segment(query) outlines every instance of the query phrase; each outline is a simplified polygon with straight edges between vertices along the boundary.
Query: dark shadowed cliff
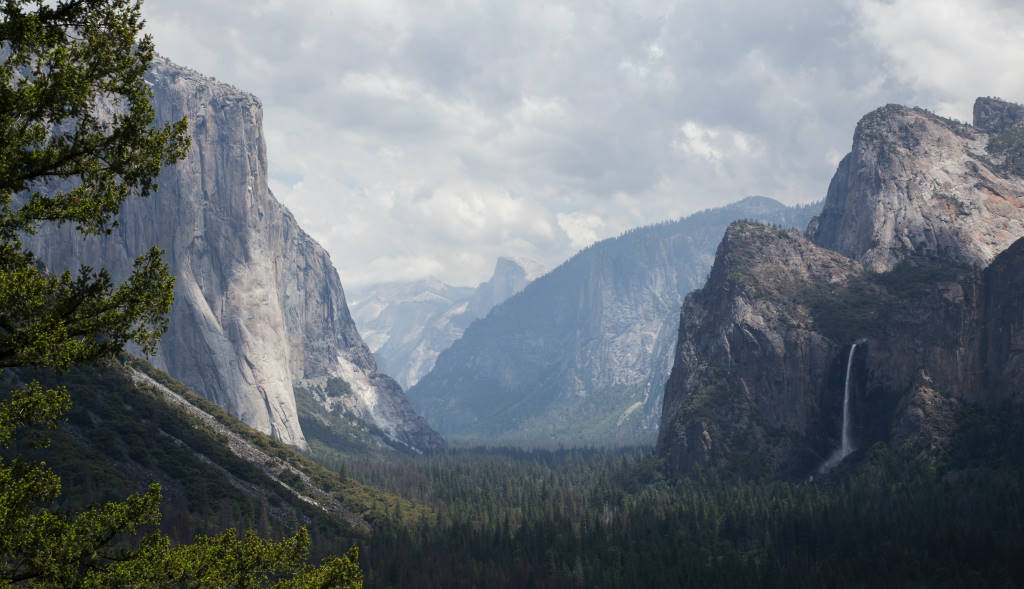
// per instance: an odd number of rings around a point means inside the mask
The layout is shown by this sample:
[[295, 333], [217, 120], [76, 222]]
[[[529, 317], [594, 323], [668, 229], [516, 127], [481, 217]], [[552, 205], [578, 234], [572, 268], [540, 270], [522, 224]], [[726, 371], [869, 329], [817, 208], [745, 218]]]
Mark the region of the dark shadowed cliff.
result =
[[993, 407], [1021, 401], [1024, 300], [1019, 296], [1024, 266], [1024, 183], [1012, 163], [1022, 146], [1017, 105], [982, 98], [977, 126], [965, 126], [916, 109], [889, 106], [867, 115], [858, 126], [852, 153], [840, 164], [820, 218], [810, 224], [809, 237], [750, 224], [733, 224], [722, 243], [707, 285], [688, 297], [682, 311], [675, 364], [666, 391], [658, 447], [676, 473], [706, 466], [726, 466], [750, 472], [797, 475], [812, 473], [839, 446], [847, 370], [849, 362], [851, 434], [857, 449], [882, 441], [921, 457], [936, 457], [957, 428], [956, 417], [963, 406]]

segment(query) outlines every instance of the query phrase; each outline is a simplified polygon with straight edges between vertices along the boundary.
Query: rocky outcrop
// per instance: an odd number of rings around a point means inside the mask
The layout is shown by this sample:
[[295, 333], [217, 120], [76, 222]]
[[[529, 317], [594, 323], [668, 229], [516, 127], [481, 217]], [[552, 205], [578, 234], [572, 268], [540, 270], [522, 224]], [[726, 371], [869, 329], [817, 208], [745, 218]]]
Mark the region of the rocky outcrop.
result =
[[990, 97], [983, 97], [976, 99], [973, 110], [973, 126], [982, 132], [996, 135], [1004, 133], [1014, 126], [1024, 122], [1024, 105], [1016, 104]]
[[411, 387], [433, 367], [438, 355], [460, 337], [467, 326], [475, 320], [484, 316], [494, 307], [520, 291], [530, 282], [545, 272], [538, 262], [529, 259], [500, 257], [497, 261], [491, 278], [474, 288], [450, 286], [437, 280], [378, 284], [351, 292], [352, 314], [383, 371], [394, 376], [403, 387]]
[[878, 272], [890, 269], [907, 256], [920, 255], [934, 256], [979, 268], [987, 266], [995, 256], [1024, 234], [1024, 179], [1004, 168], [1008, 155], [1000, 152], [1000, 145], [1011, 141], [1016, 128], [1007, 126], [1019, 116], [1018, 106], [982, 98], [976, 107], [980, 126], [969, 126], [945, 119], [923, 110], [890, 104], [867, 115], [857, 124], [852, 150], [841, 162], [831, 182], [824, 208], [811, 237], [817, 244], [839, 252]]
[[442, 441], [410, 407], [397, 384], [377, 371], [373, 356], [362, 341], [349, 314], [340, 280], [325, 250], [310, 238], [269, 191], [260, 102], [253, 96], [158, 58], [148, 74], [159, 124], [187, 117], [194, 143], [187, 159], [161, 172], [159, 191], [149, 198], [127, 200], [112, 235], [82, 240], [67, 229], [42, 232], [28, 242], [50, 268], [63, 269], [85, 264], [109, 268], [116, 280], [128, 274], [132, 259], [154, 243], [166, 251], [165, 258], [176, 277], [175, 298], [169, 329], [153, 362], [255, 428], [298, 447], [307, 446], [296, 411], [293, 384], [319, 388], [331, 376], [350, 380], [358, 398], [322, 402], [342, 405], [357, 419], [370, 421], [398, 445], [424, 449], [437, 447]]
[[900, 402], [892, 428], [891, 442], [896, 447], [919, 459], [926, 460], [934, 459], [947, 448], [956, 434], [957, 426], [957, 413], [961, 405], [958, 399], [935, 389], [934, 384], [926, 372], [922, 371], [919, 378]]
[[730, 220], [749, 217], [789, 226], [804, 226], [817, 207], [790, 208], [770, 199], [753, 197], [724, 208], [701, 212], [681, 220], [632, 230], [621, 236], [594, 244], [536, 281], [467, 328], [461, 339], [440, 355], [433, 370], [408, 392], [411, 400], [434, 427], [449, 437], [523, 444], [584, 444], [649, 443], [655, 436], [660, 414], [662, 392], [669, 372], [677, 331], [678, 310], [685, 294], [705, 280], [716, 245]]
[[[658, 449], [675, 473], [710, 466], [725, 466], [755, 473], [803, 476], [814, 471], [839, 445], [848, 360], [850, 377], [852, 438], [856, 448], [882, 440], [919, 457], [935, 457], [952, 437], [959, 408], [964, 405], [996, 406], [1024, 402], [1024, 298], [1024, 251], [1021, 180], [1012, 167], [1018, 108], [980, 101], [981, 126], [995, 134], [949, 122], [919, 110], [889, 106], [870, 114], [859, 124], [853, 152], [840, 164], [820, 218], [807, 230], [814, 242], [796, 234], [744, 223], [729, 227], [706, 286], [688, 297], [682, 311], [675, 364], [666, 390]], [[956, 202], [959, 214], [944, 217], [945, 204]]]
[[[803, 456], [799, 441], [819, 434], [823, 406], [829, 405], [824, 384], [836, 371], [835, 360], [843, 353], [842, 344], [816, 330], [813, 316], [804, 295], [818, 288], [843, 288], [865, 272], [859, 264], [839, 254], [816, 246], [797, 232], [776, 230], [756, 223], [738, 222], [730, 226], [718, 249], [715, 262], [705, 287], [688, 295], [682, 308], [674, 365], [666, 387], [658, 445], [676, 471], [739, 462], [761, 463], [776, 471], [800, 460], [813, 462], [816, 458]], [[827, 449], [827, 442], [816, 445]]]
[[707, 285], [688, 297], [681, 314], [679, 340], [672, 376], [667, 384], [658, 446], [675, 471], [727, 465], [760, 474], [806, 475], [823, 463], [840, 443], [847, 361], [851, 361], [852, 435], [855, 448], [880, 440], [931, 452], [949, 437], [948, 419], [958, 400], [990, 403], [994, 398], [980, 380], [988, 363], [980, 346], [986, 325], [982, 274], [969, 268], [922, 258], [909, 259], [889, 272], [880, 275], [835, 252], [817, 246], [800, 235], [751, 224], [735, 224], [726, 234]]

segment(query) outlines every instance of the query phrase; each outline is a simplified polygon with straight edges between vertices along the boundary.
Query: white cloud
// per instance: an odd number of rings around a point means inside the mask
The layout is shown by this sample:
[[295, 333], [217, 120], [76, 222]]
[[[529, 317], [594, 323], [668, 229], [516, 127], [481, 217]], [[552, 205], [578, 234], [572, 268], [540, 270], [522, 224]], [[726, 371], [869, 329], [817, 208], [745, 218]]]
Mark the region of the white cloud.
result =
[[358, 280], [346, 280], [345, 284], [351, 287], [365, 284], [387, 282], [394, 281], [396, 275], [404, 280], [417, 280], [429, 278], [443, 272], [439, 261], [431, 257], [423, 256], [385, 256], [372, 259], [363, 267], [361, 275]]
[[925, 105], [962, 120], [971, 121], [973, 100], [978, 96], [995, 95], [1018, 100], [1024, 99], [1024, 77], [1020, 76], [1021, 57], [1024, 53], [1024, 4], [993, 0], [902, 0], [888, 1], [868, 0], [854, 4], [864, 25], [864, 34], [879, 45], [891, 59], [894, 65], [892, 73], [924, 94], [932, 93], [931, 104]]
[[600, 235], [600, 231], [605, 227], [604, 221], [597, 215], [582, 213], [561, 213], [557, 215], [557, 223], [568, 236], [573, 247], [577, 249], [583, 248], [597, 241]]
[[747, 134], [737, 130], [704, 126], [694, 121], [686, 121], [680, 128], [681, 136], [673, 142], [673, 147], [687, 154], [694, 155], [714, 163], [719, 162], [726, 158], [738, 158], [751, 156], [756, 154], [758, 141]]
[[220, 0], [147, 0], [143, 8], [161, 54], [251, 92], [262, 98], [273, 191], [330, 252], [346, 284], [417, 278], [428, 271], [451, 283], [474, 284], [487, 277], [497, 255], [527, 255], [554, 267], [581, 246], [639, 224], [658, 221], [759, 193], [795, 203], [823, 197], [837, 157], [847, 151], [859, 116], [887, 102], [904, 102], [935, 108], [953, 105], [958, 116], [976, 93], [1024, 99], [1014, 57], [1022, 54], [1020, 8], [987, 0], [970, 12], [967, 3], [948, 0], [843, 1], [780, 0], [774, 3], [643, 0], [597, 3], [580, 0], [450, 0], [439, 4], [408, 0]]
[[845, 154], [837, 150], [832, 149], [826, 152], [824, 156], [824, 160], [829, 166], [834, 168], [838, 166]]

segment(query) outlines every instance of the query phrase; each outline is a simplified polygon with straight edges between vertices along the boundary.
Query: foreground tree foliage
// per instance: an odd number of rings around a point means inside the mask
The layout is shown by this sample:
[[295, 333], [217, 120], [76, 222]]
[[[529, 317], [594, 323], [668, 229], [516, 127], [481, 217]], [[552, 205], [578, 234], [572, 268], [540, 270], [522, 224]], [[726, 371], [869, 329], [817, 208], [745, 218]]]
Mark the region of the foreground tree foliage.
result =
[[[108, 361], [132, 341], [151, 354], [165, 330], [173, 297], [173, 279], [155, 246], [136, 259], [133, 274], [116, 287], [107, 271], [85, 267], [58, 275], [47, 271], [21, 241], [45, 224], [72, 224], [81, 235], [108, 235], [125, 198], [152, 194], [161, 167], [184, 158], [190, 143], [185, 119], [158, 129], [144, 74], [153, 57], [152, 39], [142, 35], [140, 3], [127, 0], [5, 0], [0, 9], [0, 290], [0, 368], [39, 367], [62, 371], [76, 364]], [[250, 533], [240, 539], [234, 530], [174, 547], [165, 536], [153, 532], [132, 549], [131, 536], [159, 523], [160, 487], [153, 484], [147, 492], [70, 515], [47, 509], [61, 494], [60, 480], [45, 464], [16, 457], [0, 460], [0, 586], [19, 584], [52, 587], [166, 586], [171, 587], [359, 587], [363, 584], [355, 550], [314, 567], [305, 563], [310, 541], [304, 529], [282, 542], [270, 542]], [[0, 403], [0, 446], [7, 448], [28, 436], [36, 447], [46, 447], [45, 429], [52, 428], [71, 405], [64, 388], [47, 389], [32, 380], [10, 391]]]

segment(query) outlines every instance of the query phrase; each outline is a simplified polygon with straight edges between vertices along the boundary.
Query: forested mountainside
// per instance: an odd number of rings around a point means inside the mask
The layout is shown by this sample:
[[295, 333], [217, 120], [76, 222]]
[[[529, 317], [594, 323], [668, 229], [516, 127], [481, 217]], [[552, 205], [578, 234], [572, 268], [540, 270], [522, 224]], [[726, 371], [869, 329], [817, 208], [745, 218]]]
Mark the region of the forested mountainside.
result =
[[339, 554], [397, 512], [403, 514], [398, 520], [412, 524], [434, 518], [429, 509], [347, 478], [344, 473], [328, 470], [279, 441], [253, 429], [141, 359], [129, 357], [107, 367], [79, 367], [59, 376], [44, 371], [21, 369], [3, 374], [8, 383], [33, 377], [46, 386], [66, 385], [72, 397], [72, 408], [61, 428], [51, 434], [51, 447], [35, 450], [17, 445], [11, 452], [43, 459], [63, 480], [62, 507], [71, 508], [120, 499], [157, 481], [163, 489], [161, 530], [177, 541], [190, 541], [197, 534], [216, 534], [229, 527], [257, 530], [260, 534], [281, 537], [305, 525], [310, 532], [316, 555]]
[[[340, 279], [325, 250], [309, 237], [269, 191], [261, 105], [255, 97], [158, 57], [148, 73], [159, 124], [187, 117], [193, 145], [186, 160], [162, 170], [159, 190], [149, 198], [126, 201], [112, 235], [80, 238], [71, 226], [44, 230], [25, 240], [51, 270], [76, 269], [81, 264], [109, 269], [115, 282], [128, 275], [133, 259], [154, 244], [162, 248], [176, 282], [169, 329], [153, 362], [256, 429], [300, 448], [308, 446], [296, 407], [294, 385], [311, 392], [322, 411], [342, 413], [366, 445], [422, 451], [440, 448], [443, 442], [412, 409], [396, 382], [378, 371], [349, 314]], [[329, 379], [342, 379], [348, 388], [328, 386]]]
[[889, 105], [865, 116], [856, 129], [852, 152], [843, 160], [831, 184], [821, 217], [810, 225], [809, 236], [742, 222], [732, 225], [723, 240], [707, 285], [687, 298], [682, 310], [675, 364], [667, 387], [658, 448], [677, 473], [710, 466], [743, 467], [762, 474], [811, 474], [839, 448], [864, 449], [879, 441], [927, 460], [943, 457], [963, 409], [1021, 405], [1024, 306], [1018, 288], [1024, 269], [1024, 182], [1016, 163], [1024, 152], [1022, 107], [992, 99], [978, 99], [974, 127], [946, 120], [921, 110]]
[[458, 287], [445, 284], [437, 280], [377, 284], [350, 291], [350, 309], [362, 336], [373, 352], [381, 371], [391, 375], [406, 389], [416, 384], [433, 366], [438, 355], [460, 337], [467, 326], [475, 320], [484, 316], [495, 306], [522, 290], [527, 284], [545, 272], [538, 262], [529, 259], [500, 257], [497, 261], [491, 278], [475, 287]]
[[713, 258], [714, 249], [729, 222], [746, 217], [789, 227], [803, 227], [819, 210], [818, 206], [787, 207], [768, 198], [752, 197], [726, 207], [701, 212], [679, 220], [632, 230], [619, 237], [597, 242], [536, 281], [467, 328], [462, 337], [440, 355], [433, 370], [408, 392], [411, 401], [437, 430], [449, 437], [531, 445], [584, 444], [611, 444], [652, 442], [657, 432], [663, 387], [670, 369], [677, 328], [679, 306], [687, 292], [703, 283]]

